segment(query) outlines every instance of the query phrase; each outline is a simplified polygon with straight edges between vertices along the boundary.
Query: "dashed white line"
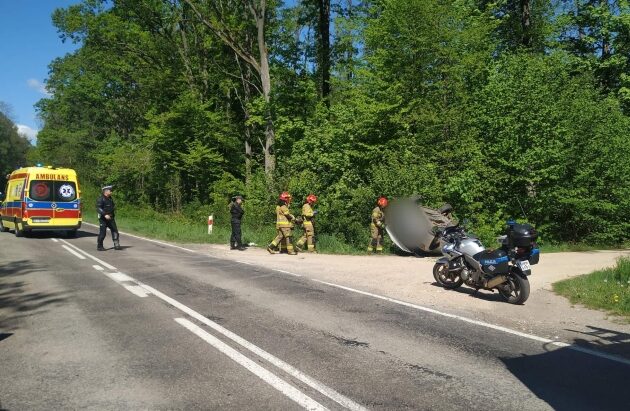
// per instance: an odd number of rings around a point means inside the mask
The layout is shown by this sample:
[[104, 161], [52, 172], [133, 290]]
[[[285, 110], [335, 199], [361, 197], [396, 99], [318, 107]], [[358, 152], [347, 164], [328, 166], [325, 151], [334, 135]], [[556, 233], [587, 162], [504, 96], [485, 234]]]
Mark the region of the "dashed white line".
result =
[[148, 294], [147, 290], [142, 287], [138, 285], [131, 285], [121, 284], [122, 286], [133, 294], [137, 296], [142, 298], [147, 297], [149, 293]]
[[53, 242], [57, 242], [59, 241], [55, 238], [51, 238], [51, 239]]
[[431, 308], [422, 306], [364, 291], [316, 279], [312, 279], [313, 281], [333, 287], [360, 294], [387, 301], [419, 310], [442, 316], [459, 320], [476, 325], [500, 331], [532, 340], [559, 347], [572, 349], [572, 350], [625, 364], [630, 366], [630, 360], [620, 357], [562, 342], [556, 341], [530, 334], [522, 332], [505, 327], [489, 323], [439, 311]]
[[233, 341], [279, 368], [289, 374], [343, 406], [354, 411], [365, 411], [366, 408], [337, 392], [333, 389], [303, 373], [289, 364], [283, 361], [218, 324], [210, 320], [199, 313], [148, 285], [137, 282], [144, 288], [152, 294], [159, 298], [193, 318], [206, 325]]
[[106, 275], [111, 278], [115, 281], [119, 282], [130, 281], [135, 281], [133, 278], [123, 273], [119, 272], [115, 272], [113, 273], [107, 273]]
[[86, 259], [83, 255], [77, 252], [66, 245], [62, 245], [62, 247], [72, 254], [78, 258], [83, 260]]
[[256, 363], [210, 334], [188, 320], [183, 318], [177, 318], [174, 320], [199, 337], [258, 377], [307, 410], [327, 410], [327, 408], [266, 369]]
[[115, 267], [111, 265], [106, 262], [99, 259], [86, 252], [70, 243], [62, 239], [59, 240], [61, 241], [74, 249], [80, 253], [86, 256], [105, 267], [111, 270], [116, 270], [116, 267]]
[[[183, 247], [163, 242], [135, 235], [120, 231], [120, 234], [125, 234], [123, 235], [127, 236], [140, 239], [158, 244], [165, 246], [174, 248], [186, 251], [192, 253], [197, 253], [197, 251], [193, 250]], [[99, 226], [89, 223], [85, 223], [83, 224], [98, 228], [97, 227]]]
[[104, 268], [98, 265], [93, 265], [93, 268], [99, 271], [104, 271]]

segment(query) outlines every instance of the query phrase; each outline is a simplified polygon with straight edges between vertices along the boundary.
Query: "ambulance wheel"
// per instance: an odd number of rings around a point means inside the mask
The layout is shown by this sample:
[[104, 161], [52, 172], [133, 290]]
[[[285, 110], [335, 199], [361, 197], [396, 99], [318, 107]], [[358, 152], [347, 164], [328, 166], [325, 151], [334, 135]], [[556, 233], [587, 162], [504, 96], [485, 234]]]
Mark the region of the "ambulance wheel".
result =
[[24, 237], [24, 230], [20, 228], [20, 226], [17, 221], [14, 222], [15, 226], [14, 232], [16, 237]]
[[1, 218], [0, 221], [0, 232], [5, 232], [9, 231], [9, 229], [3, 225]]

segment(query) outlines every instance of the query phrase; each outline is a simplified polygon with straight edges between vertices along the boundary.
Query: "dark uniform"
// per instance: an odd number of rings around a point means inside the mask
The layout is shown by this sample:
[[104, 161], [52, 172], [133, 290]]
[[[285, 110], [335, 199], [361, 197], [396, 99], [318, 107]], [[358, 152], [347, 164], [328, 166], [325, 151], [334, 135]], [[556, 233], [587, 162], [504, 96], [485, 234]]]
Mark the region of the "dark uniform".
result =
[[237, 195], [231, 202], [229, 206], [231, 217], [231, 230], [232, 228], [230, 243], [230, 248], [233, 249], [244, 250], [244, 247], [242, 246], [242, 242], [241, 221], [244, 214], [244, 211], [241, 204], [235, 200], [243, 198]]
[[[111, 232], [115, 250], [121, 250], [119, 239], [119, 234], [115, 220], [115, 206], [112, 196], [111, 198], [111, 186], [107, 186], [102, 189], [103, 193], [101, 197], [97, 200], [96, 205], [99, 221], [99, 233], [97, 241], [97, 250], [104, 251], [103, 242], [106, 236], [107, 228], [109, 228]], [[110, 192], [109, 196], [105, 194], [106, 190]], [[107, 216], [111, 217], [108, 219], [105, 217]]]

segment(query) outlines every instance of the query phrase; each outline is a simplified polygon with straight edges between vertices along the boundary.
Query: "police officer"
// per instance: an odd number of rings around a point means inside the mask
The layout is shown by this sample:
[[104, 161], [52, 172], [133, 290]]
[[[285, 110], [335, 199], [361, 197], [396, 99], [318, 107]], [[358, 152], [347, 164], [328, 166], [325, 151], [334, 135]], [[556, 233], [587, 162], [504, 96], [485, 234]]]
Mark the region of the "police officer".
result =
[[239, 195], [232, 197], [229, 207], [231, 216], [231, 230], [232, 230], [230, 242], [230, 249], [243, 251], [245, 249], [242, 244], [241, 221], [244, 214], [244, 211], [242, 207], [243, 198]]
[[380, 197], [377, 201], [377, 206], [373, 210], [371, 216], [370, 230], [371, 236], [370, 244], [368, 246], [368, 253], [375, 251], [378, 253], [382, 253], [383, 249], [382, 245], [384, 230], [385, 216], [383, 210], [388, 206], [388, 200], [384, 197]]
[[102, 188], [102, 196], [97, 200], [96, 205], [99, 221], [99, 233], [97, 241], [97, 251], [105, 251], [103, 244], [106, 234], [108, 226], [111, 232], [115, 250], [120, 250], [122, 249], [119, 242], [119, 235], [115, 220], [115, 206], [112, 196], [111, 198], [113, 186], [109, 185]]
[[276, 224], [277, 234], [273, 241], [268, 245], [267, 250], [269, 253], [274, 254], [278, 252], [280, 243], [285, 241], [288, 254], [293, 255], [297, 254], [292, 243], [292, 234], [293, 222], [297, 220], [290, 212], [289, 207], [292, 197], [287, 191], [280, 194], [276, 208]]
[[306, 242], [309, 252], [316, 252], [315, 247], [315, 241], [314, 218], [318, 211], [312, 209], [318, 198], [313, 194], [309, 194], [306, 199], [306, 203], [302, 206], [302, 215], [304, 234], [296, 243], [296, 247], [300, 252]]

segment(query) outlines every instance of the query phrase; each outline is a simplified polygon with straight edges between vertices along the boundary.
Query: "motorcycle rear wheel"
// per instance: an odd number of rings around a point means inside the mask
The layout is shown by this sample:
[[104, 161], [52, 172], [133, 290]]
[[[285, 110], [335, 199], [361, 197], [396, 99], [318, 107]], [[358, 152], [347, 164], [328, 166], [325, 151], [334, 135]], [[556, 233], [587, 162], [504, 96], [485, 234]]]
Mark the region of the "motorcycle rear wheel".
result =
[[446, 289], [453, 289], [457, 288], [462, 285], [463, 281], [459, 274], [454, 273], [449, 271], [449, 265], [445, 264], [435, 263], [433, 270], [433, 274], [434, 278], [439, 285]]
[[511, 272], [508, 276], [507, 282], [497, 287], [500, 295], [509, 303], [519, 305], [524, 303], [528, 299], [530, 292], [530, 286], [527, 278], [522, 277], [519, 275]]

